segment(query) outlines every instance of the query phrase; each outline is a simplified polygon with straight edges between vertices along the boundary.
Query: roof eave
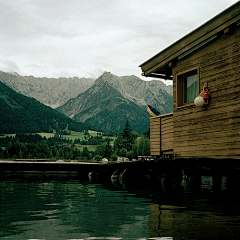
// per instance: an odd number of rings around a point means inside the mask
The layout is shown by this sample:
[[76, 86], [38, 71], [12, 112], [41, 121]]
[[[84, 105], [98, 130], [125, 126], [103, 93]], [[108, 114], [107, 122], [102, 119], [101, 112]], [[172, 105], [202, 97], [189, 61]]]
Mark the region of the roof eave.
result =
[[185, 57], [189, 53], [196, 50], [200, 46], [204, 45], [211, 41], [217, 37], [217, 33], [225, 29], [229, 26], [239, 21], [240, 19], [240, 1], [234, 4], [222, 12], [199, 27], [191, 32], [168, 47], [151, 58], [140, 65], [143, 73], [142, 75], [147, 77], [152, 74], [156, 74], [169, 75], [171, 68], [171, 63], [177, 60], [182, 57]]

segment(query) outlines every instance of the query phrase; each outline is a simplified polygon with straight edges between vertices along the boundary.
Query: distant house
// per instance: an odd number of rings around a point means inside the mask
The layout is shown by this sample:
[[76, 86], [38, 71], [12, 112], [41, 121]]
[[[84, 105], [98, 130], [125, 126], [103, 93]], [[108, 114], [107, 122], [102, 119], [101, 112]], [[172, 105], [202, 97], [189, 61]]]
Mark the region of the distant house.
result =
[[[240, 3], [239, 1], [233, 5], [185, 36], [142, 64], [140, 66], [144, 76], [173, 80], [173, 113], [165, 115], [156, 116], [150, 118], [150, 141], [151, 155], [156, 156], [167, 154], [173, 154], [175, 159], [188, 158], [240, 159]], [[204, 84], [206, 82], [210, 94], [210, 98], [207, 104], [197, 108], [194, 102], [195, 98], [202, 92]]]
[[129, 162], [129, 159], [125, 157], [118, 157], [117, 160], [117, 162]]

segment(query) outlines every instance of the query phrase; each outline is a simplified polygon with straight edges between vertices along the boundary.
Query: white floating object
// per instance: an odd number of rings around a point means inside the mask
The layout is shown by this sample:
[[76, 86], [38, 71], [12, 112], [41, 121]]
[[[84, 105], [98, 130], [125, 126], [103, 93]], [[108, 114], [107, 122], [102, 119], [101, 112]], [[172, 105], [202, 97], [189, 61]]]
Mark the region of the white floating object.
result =
[[197, 107], [202, 107], [204, 104], [204, 100], [202, 96], [199, 96], [195, 98], [194, 103]]

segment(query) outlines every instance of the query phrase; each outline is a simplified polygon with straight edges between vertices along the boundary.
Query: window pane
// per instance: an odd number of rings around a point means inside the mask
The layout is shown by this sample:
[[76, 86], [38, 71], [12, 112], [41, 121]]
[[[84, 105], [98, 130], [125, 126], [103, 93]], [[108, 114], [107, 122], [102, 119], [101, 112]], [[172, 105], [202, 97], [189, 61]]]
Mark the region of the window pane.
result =
[[192, 102], [197, 97], [198, 93], [198, 75], [196, 74], [185, 78], [184, 81], [184, 103]]

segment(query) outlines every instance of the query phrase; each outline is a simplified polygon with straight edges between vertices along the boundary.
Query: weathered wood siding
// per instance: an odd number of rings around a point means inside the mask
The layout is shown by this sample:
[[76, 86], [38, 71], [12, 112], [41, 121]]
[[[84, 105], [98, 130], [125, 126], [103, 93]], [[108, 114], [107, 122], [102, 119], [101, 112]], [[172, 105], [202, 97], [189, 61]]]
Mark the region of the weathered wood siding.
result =
[[[240, 26], [238, 26], [231, 35], [220, 33], [217, 39], [183, 59], [178, 61], [173, 69], [173, 75], [174, 79], [173, 83], [174, 133], [174, 152], [175, 158], [189, 157], [200, 158], [227, 158], [240, 159]], [[188, 70], [197, 67], [199, 70], [200, 88], [200, 92], [205, 81], [207, 81], [210, 94], [211, 94], [210, 103], [207, 107], [198, 108], [193, 104], [185, 107], [177, 108], [176, 103], [176, 75]]]
[[150, 147], [151, 155], [156, 156], [158, 156], [164, 154], [172, 154], [173, 152], [173, 114], [167, 114], [159, 116], [150, 118]]

